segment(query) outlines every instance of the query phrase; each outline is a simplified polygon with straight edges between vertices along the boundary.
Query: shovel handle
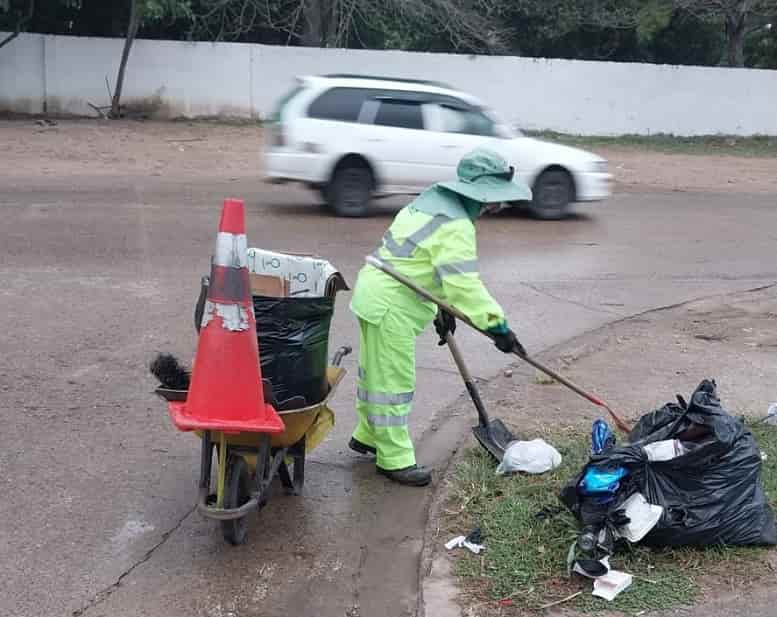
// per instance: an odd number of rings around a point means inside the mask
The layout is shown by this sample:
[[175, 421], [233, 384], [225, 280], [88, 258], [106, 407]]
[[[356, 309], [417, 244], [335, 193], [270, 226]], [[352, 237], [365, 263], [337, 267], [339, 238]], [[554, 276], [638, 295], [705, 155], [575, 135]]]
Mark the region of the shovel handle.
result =
[[[495, 340], [493, 335], [475, 325], [467, 315], [438, 298], [398, 271], [389, 264], [371, 255], [365, 258], [367, 263], [388, 275], [404, 285], [428, 301], [436, 305], [441, 309], [449, 313], [472, 328], [490, 339]], [[631, 430], [630, 426], [601, 399], [585, 390], [560, 374], [527, 355], [523, 355], [515, 351], [515, 355], [595, 405], [604, 408], [609, 414], [618, 428], [628, 434]]]
[[479, 424], [484, 427], [492, 440], [489, 417], [481, 398], [478, 390], [460, 351], [457, 343], [454, 338], [453, 334], [447, 332], [446, 341], [449, 349], [456, 365], [468, 391], [478, 414]]

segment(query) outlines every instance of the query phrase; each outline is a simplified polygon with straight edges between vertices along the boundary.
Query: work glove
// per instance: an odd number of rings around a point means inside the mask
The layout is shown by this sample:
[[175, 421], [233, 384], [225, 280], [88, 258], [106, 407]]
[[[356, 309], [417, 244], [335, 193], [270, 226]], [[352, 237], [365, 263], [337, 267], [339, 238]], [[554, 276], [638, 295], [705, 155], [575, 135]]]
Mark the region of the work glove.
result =
[[496, 347], [501, 351], [507, 354], [517, 352], [519, 355], [526, 356], [527, 354], [524, 348], [512, 330], [508, 328], [506, 322], [487, 331], [493, 336]]
[[438, 345], [442, 346], [446, 344], [448, 334], [454, 334], [456, 329], [456, 320], [451, 314], [446, 311], [439, 309], [434, 322], [435, 329], [440, 338]]

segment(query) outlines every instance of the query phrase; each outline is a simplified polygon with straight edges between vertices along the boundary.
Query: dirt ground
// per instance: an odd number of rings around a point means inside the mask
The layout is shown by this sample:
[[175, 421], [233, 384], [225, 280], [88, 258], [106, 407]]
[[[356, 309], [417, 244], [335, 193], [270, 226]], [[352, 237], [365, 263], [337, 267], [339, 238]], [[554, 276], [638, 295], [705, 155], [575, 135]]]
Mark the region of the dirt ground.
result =
[[[6, 175], [27, 175], [32, 168], [44, 176], [114, 174], [119, 168], [124, 175], [196, 177], [205, 166], [224, 179], [258, 175], [258, 155], [262, 140], [262, 128], [254, 124], [224, 124], [182, 121], [173, 122], [137, 121], [60, 120], [51, 125], [39, 120], [0, 120], [0, 132], [3, 136], [3, 160], [8, 167]], [[743, 158], [714, 155], [684, 155], [649, 152], [631, 147], [608, 147], [596, 151], [608, 159], [619, 188], [631, 191], [651, 189], [668, 190], [751, 193], [758, 194], [777, 192], [777, 158]]]
[[[641, 415], [674, 400], [676, 393], [688, 398], [702, 378], [716, 379], [722, 404], [732, 414], [763, 418], [770, 403], [777, 400], [775, 381], [775, 351], [777, 347], [777, 286], [771, 285], [764, 290], [692, 302], [672, 309], [655, 311], [624, 320], [548, 352], [549, 362], [576, 382], [602, 395], [612, 407], [633, 423]], [[522, 439], [542, 436], [552, 441], [552, 435], [568, 431], [590, 431], [591, 421], [604, 414], [558, 384], [549, 384], [534, 371], [518, 364], [509, 372], [485, 385], [482, 392], [491, 415], [502, 418]], [[773, 586], [777, 569], [777, 550], [770, 550], [762, 561], [752, 561], [745, 586], [742, 573], [699, 580], [704, 600], [697, 607], [683, 609], [681, 614], [696, 617], [711, 615], [771, 615], [771, 603], [775, 600]], [[488, 605], [471, 609], [471, 602], [463, 600], [467, 617], [521, 614]]]
[[[598, 393], [627, 420], [636, 420], [639, 416], [672, 400], [677, 392], [687, 398], [703, 378], [716, 378], [723, 405], [733, 413], [756, 417], [765, 415], [769, 403], [777, 400], [775, 381], [775, 354], [777, 350], [777, 288], [770, 287], [763, 291], [733, 296], [725, 300], [709, 299], [665, 311], [656, 312], [618, 322], [596, 334], [584, 337], [553, 354], [555, 367], [575, 381]], [[503, 377], [490, 384], [486, 391], [495, 414], [500, 415], [523, 432], [554, 429], [558, 427], [586, 425], [604, 413], [557, 384], [547, 385], [540, 374], [517, 364], [513, 379]], [[529, 378], [528, 383], [520, 379], [520, 374]]]

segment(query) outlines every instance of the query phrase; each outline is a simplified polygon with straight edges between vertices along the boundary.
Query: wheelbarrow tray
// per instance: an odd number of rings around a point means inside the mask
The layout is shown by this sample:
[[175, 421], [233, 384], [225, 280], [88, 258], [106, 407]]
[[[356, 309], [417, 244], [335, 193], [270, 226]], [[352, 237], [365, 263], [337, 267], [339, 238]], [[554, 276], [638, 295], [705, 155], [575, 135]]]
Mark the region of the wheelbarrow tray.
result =
[[[312, 438], [308, 434], [307, 445], [307, 451], [311, 450], [322, 440], [333, 424], [333, 414], [329, 406], [337, 387], [347, 373], [344, 368], [330, 366], [327, 370], [328, 392], [324, 400], [312, 405], [285, 411], [277, 411], [284, 423], [286, 429], [281, 433], [271, 435], [270, 444], [273, 449], [289, 447], [299, 442], [311, 429], [318, 421], [322, 426], [322, 434]], [[256, 433], [242, 432], [225, 435], [227, 445], [231, 446], [246, 447], [256, 446]], [[255, 457], [246, 456], [246, 460], [253, 470], [255, 466]], [[195, 431], [196, 436], [202, 438], [203, 431]]]
[[[324, 400], [312, 405], [284, 411], [277, 411], [284, 423], [285, 429], [282, 433], [271, 435], [271, 447], [276, 448], [289, 447], [299, 442], [302, 438], [320, 418], [321, 414], [332, 416], [329, 404], [335, 393], [337, 387], [347, 372], [341, 367], [330, 366], [327, 370], [328, 392]], [[251, 432], [225, 434], [227, 444], [235, 446], [253, 446], [256, 442], [256, 434]], [[155, 390], [157, 394], [169, 402], [185, 402], [188, 392], [184, 390], [174, 390], [160, 387]], [[320, 443], [321, 438], [308, 443], [308, 451]], [[202, 439], [203, 431], [199, 430], [193, 432]]]

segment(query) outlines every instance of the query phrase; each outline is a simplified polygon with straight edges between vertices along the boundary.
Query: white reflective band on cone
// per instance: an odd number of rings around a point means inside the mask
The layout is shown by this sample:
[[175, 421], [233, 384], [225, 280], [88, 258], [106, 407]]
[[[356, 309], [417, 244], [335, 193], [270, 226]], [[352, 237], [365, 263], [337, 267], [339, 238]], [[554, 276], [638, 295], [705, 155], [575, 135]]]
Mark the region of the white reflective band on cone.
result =
[[224, 267], [247, 268], [247, 238], [245, 234], [235, 234], [224, 232], [217, 232], [216, 249], [213, 261], [213, 265]]
[[229, 304], [215, 303], [208, 300], [205, 304], [203, 314], [201, 325], [201, 329], [204, 329], [216, 315], [222, 318], [222, 324], [224, 328], [230, 331], [243, 331], [249, 328], [248, 312], [245, 308], [237, 304]]

